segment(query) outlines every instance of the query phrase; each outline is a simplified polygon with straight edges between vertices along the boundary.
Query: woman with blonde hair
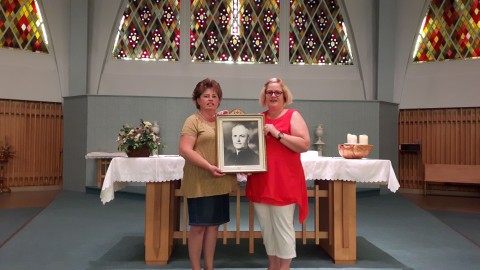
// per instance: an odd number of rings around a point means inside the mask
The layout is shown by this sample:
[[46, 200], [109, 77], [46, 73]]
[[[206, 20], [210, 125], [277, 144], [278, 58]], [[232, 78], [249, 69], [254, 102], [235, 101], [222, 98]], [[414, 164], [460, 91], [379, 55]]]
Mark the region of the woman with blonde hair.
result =
[[294, 225], [293, 226], [295, 206], [299, 205], [299, 221], [303, 224], [308, 214], [308, 199], [304, 172], [300, 157], [300, 153], [308, 151], [310, 144], [310, 137], [306, 123], [301, 115], [297, 110], [286, 108], [293, 100], [292, 93], [283, 81], [277, 78], [272, 78], [265, 83], [260, 93], [259, 104], [268, 109], [262, 113], [265, 117], [265, 124], [264, 128], [265, 134], [267, 165], [268, 171], [263, 173], [255, 173], [248, 176], [246, 191], [246, 196], [254, 205], [255, 212], [261, 228], [264, 243], [269, 261], [268, 270], [283, 270], [290, 269], [291, 260], [296, 256], [296, 241]]

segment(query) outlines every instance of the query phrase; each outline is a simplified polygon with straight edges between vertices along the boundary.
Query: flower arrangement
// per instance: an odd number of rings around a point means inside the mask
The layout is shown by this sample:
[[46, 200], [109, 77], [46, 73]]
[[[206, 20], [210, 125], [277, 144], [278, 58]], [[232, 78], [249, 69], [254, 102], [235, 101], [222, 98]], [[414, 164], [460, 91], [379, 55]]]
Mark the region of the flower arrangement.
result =
[[123, 125], [118, 134], [117, 142], [118, 144], [118, 150], [127, 152], [127, 154], [134, 149], [139, 149], [143, 148], [148, 147], [151, 153], [159, 148], [163, 146], [161, 139], [158, 135], [159, 131], [158, 125], [153, 126], [151, 122], [140, 119], [141, 124], [137, 127], [132, 127], [127, 124]]

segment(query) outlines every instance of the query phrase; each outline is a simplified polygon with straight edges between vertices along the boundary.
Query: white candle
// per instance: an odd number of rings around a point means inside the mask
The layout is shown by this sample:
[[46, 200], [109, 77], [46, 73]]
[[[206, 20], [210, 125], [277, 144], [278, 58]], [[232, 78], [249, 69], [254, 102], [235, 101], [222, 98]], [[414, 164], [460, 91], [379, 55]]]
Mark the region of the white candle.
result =
[[347, 136], [347, 143], [350, 144], [357, 144], [357, 135], [349, 134]]
[[368, 136], [366, 135], [359, 135], [359, 144], [364, 145], [368, 145]]

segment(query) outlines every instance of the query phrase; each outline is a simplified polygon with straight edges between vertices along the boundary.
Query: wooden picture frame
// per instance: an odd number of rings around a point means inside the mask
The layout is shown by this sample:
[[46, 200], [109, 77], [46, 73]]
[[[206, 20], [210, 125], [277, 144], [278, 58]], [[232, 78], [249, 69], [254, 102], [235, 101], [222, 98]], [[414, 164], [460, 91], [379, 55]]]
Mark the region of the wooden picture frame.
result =
[[216, 119], [217, 139], [217, 152], [218, 166], [223, 172], [228, 173], [264, 172], [267, 170], [264, 128], [264, 115], [260, 114], [229, 114], [227, 115], [217, 115]]

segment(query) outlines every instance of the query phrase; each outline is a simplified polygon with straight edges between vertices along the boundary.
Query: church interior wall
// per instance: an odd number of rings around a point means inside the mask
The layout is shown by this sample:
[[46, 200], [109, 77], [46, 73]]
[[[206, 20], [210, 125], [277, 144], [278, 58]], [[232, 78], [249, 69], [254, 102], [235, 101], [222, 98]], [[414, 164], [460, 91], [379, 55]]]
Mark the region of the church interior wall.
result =
[[[256, 102], [261, 88], [266, 79], [273, 77], [283, 77], [293, 92], [295, 99], [294, 106], [300, 108], [306, 119], [311, 131], [319, 124], [326, 124], [326, 134], [332, 137], [327, 153], [335, 154], [334, 145], [343, 138], [346, 132], [364, 132], [370, 135], [377, 146], [373, 153], [374, 157], [387, 157], [396, 160], [396, 151], [388, 148], [396, 146], [397, 142], [389, 141], [398, 136], [396, 127], [398, 108], [441, 108], [478, 106], [477, 75], [480, 69], [480, 61], [476, 60], [418, 64], [412, 62], [411, 53], [426, 6], [426, 1], [343, 0], [351, 24], [356, 65], [348, 66], [231, 65], [202, 63], [179, 63], [124, 61], [114, 61], [110, 55], [113, 36], [123, 0], [104, 0], [100, 1], [78, 0], [74, 3], [86, 8], [72, 15], [72, 1], [44, 0], [42, 4], [50, 37], [52, 54], [40, 54], [0, 48], [0, 64], [1, 96], [5, 99], [63, 102], [65, 114], [65, 137], [74, 136], [75, 140], [65, 140], [65, 175], [75, 177], [79, 169], [84, 177], [89, 171], [83, 156], [90, 151], [102, 150], [97, 145], [109, 145], [111, 150], [120, 123], [135, 120], [140, 117], [159, 118], [170, 130], [165, 134], [172, 145], [166, 151], [175, 152], [178, 127], [183, 121], [183, 117], [194, 110], [189, 98], [196, 83], [206, 77], [214, 78], [221, 83], [225, 93], [224, 106], [240, 104], [249, 110], [257, 112], [261, 110]], [[76, 25], [71, 16], [88, 16], [87, 36], [86, 65], [87, 70], [80, 74], [71, 72], [75, 51], [72, 51], [76, 27], [81, 32], [85, 30], [85, 25]], [[390, 58], [378, 53], [381, 38], [389, 38]], [[376, 123], [366, 130], [352, 127], [350, 131], [337, 129], [342, 126], [351, 127], [352, 123], [367, 123]], [[84, 92], [71, 90], [71, 82], [86, 79]], [[377, 12], [384, 9], [394, 10], [394, 17], [384, 22]], [[379, 67], [386, 68], [393, 77], [378, 78]], [[93, 129], [100, 127], [98, 121], [110, 123], [109, 128], [101, 133]], [[379, 27], [383, 22], [394, 32], [386, 37]], [[171, 106], [182, 109], [181, 113], [163, 112]], [[86, 166], [74, 166], [75, 162], [83, 162]], [[78, 189], [78, 183], [73, 183], [70, 188]], [[119, 102], [126, 106], [113, 106]], [[103, 107], [96, 103], [110, 104]], [[379, 90], [382, 98], [377, 100]], [[363, 107], [357, 108], [359, 101]], [[89, 97], [98, 97], [90, 101]]]

